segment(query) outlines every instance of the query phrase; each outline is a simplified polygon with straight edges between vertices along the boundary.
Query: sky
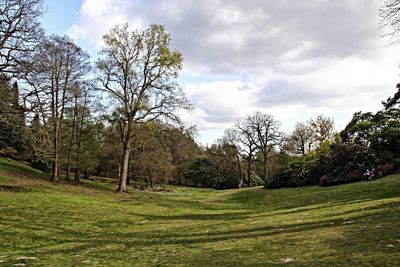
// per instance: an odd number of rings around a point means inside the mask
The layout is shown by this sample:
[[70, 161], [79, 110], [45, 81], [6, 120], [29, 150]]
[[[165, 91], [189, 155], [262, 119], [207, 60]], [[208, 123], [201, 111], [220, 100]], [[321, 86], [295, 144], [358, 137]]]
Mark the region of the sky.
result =
[[91, 54], [93, 61], [102, 45], [102, 35], [116, 24], [128, 22], [131, 29], [143, 29], [152, 23], [163, 24], [171, 36], [171, 47], [182, 53], [185, 65], [178, 80], [194, 109], [181, 115], [188, 125], [196, 124], [198, 131], [197, 140], [204, 145], [210, 144], [222, 135], [225, 129], [233, 126], [235, 121], [257, 111], [270, 114], [280, 121], [282, 129], [287, 132], [291, 131], [297, 122], [304, 122], [321, 114], [334, 119], [337, 131], [343, 129], [356, 111], [375, 111], [381, 108], [381, 101], [394, 94], [400, 71], [400, 45], [391, 45], [389, 40], [382, 37], [384, 30], [379, 25], [378, 13], [381, 1], [377, 0], [273, 0], [151, 0], [45, 0], [47, 11], [42, 20], [43, 26], [48, 33], [67, 35]]

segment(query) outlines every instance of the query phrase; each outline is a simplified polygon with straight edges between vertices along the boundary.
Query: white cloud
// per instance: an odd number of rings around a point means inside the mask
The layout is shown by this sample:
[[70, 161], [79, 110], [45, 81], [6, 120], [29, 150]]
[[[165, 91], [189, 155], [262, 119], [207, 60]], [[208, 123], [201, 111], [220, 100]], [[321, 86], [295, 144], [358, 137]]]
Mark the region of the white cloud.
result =
[[209, 143], [212, 134], [232, 125], [234, 120], [256, 110], [272, 113], [283, 122], [283, 127], [288, 130], [298, 121], [304, 121], [321, 113], [336, 118], [338, 128], [342, 128], [356, 110], [377, 110], [382, 100], [393, 93], [398, 77], [400, 58], [399, 47], [387, 47], [387, 40], [382, 39], [378, 23], [379, 0], [366, 1], [354, 0], [326, 1], [308, 0], [298, 1], [286, 0], [276, 1], [256, 0], [248, 1], [220, 0], [188, 1], [184, 0], [156, 1], [104, 0], [85, 0], [81, 8], [79, 19], [69, 32], [73, 38], [92, 42], [97, 48], [101, 43], [101, 36], [116, 23], [129, 22], [132, 28], [142, 28], [151, 23], [162, 23], [171, 34], [173, 47], [184, 55], [183, 85], [185, 92], [195, 107], [191, 117], [205, 134]]

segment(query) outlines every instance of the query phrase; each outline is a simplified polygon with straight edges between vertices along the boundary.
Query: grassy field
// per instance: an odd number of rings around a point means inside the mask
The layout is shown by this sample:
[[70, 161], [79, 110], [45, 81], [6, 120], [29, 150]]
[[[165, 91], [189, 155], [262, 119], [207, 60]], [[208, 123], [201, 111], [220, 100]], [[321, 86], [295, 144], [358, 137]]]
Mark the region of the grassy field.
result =
[[0, 157], [0, 266], [12, 266], [22, 262], [29, 266], [249, 266], [400, 266], [400, 175], [393, 175], [371, 182], [363, 182], [332, 187], [307, 187], [291, 189], [267, 190], [259, 188], [220, 191], [179, 187], [171, 187], [172, 192], [160, 193], [133, 191], [129, 194], [121, 195], [114, 193], [110, 185], [84, 180], [84, 186], [64, 183], [55, 185], [42, 179], [46, 175], [15, 162]]

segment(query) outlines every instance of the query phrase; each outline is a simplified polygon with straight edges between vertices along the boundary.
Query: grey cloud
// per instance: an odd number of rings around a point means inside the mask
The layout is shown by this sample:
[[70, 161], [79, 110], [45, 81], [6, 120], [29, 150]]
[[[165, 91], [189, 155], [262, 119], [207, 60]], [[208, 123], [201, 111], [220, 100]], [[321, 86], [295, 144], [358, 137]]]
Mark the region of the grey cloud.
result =
[[312, 88], [309, 88], [304, 85], [297, 84], [293, 82], [286, 80], [273, 80], [260, 90], [258, 91], [256, 105], [262, 108], [273, 108], [281, 106], [288, 106], [301, 103], [304, 107], [311, 108], [315, 108], [322, 107], [329, 104], [329, 102], [332, 98], [341, 96], [339, 93], [327, 88], [324, 90], [312, 90]]
[[[123, 15], [128, 21], [145, 26], [151, 23], [163, 23], [172, 36], [172, 45], [183, 54], [185, 61], [185, 69], [195, 74], [216, 75], [247, 75], [268, 68], [275, 72], [284, 73], [303, 72], [302, 68], [291, 68], [292, 64], [303, 65], [310, 61], [341, 59], [353, 56], [372, 57], [379, 40], [378, 18], [379, 0], [341, 0], [333, 1], [311, 0], [218, 0], [172, 0], [166, 1], [162, 0], [146, 1], [121, 0], [108, 3], [113, 7], [109, 12], [116, 12]], [[317, 69], [319, 64], [307, 64], [308, 68]], [[92, 36], [92, 29], [86, 29], [87, 35]], [[101, 21], [103, 14], [96, 14]], [[93, 0], [92, 5], [96, 4]]]
[[[139, 9], [134, 5], [126, 10], [132, 18], [139, 17], [144, 21], [164, 23], [171, 34], [174, 46], [184, 54], [185, 64], [189, 64], [191, 68], [211, 74], [239, 74], [252, 71], [256, 68], [267, 66], [283, 71], [288, 60], [304, 61], [322, 58], [344, 58], [361, 54], [368, 54], [376, 44], [379, 34], [377, 23], [378, 1], [370, 1], [345, 0], [337, 1], [271, 1], [238, 1], [212, 1], [167, 1], [153, 1]], [[284, 55], [301, 47], [305, 43], [309, 43], [310, 47], [292, 59], [286, 59]]]

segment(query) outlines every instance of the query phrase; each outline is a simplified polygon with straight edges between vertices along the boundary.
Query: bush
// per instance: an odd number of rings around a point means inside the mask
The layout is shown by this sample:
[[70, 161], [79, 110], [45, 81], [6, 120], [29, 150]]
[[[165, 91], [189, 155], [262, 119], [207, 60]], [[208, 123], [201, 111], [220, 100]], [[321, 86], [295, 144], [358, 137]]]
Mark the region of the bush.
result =
[[187, 174], [186, 173], [186, 178], [192, 182], [194, 186], [208, 187], [211, 188], [220, 188], [221, 183], [223, 179], [219, 171], [208, 158], [199, 158], [192, 163]]
[[323, 180], [323, 182], [319, 181], [320, 184], [331, 185], [359, 181], [363, 179], [362, 174], [367, 169], [372, 169], [376, 164], [378, 159], [374, 153], [366, 146], [358, 144], [346, 143], [339, 143], [332, 145], [329, 158], [329, 164], [328, 169], [326, 175]]
[[30, 166], [36, 169], [40, 170], [44, 172], [49, 172], [51, 169], [51, 165], [52, 161], [50, 158], [43, 156], [41, 156], [33, 155]]
[[257, 174], [253, 172], [251, 176], [252, 185], [255, 186], [260, 186], [264, 185], [264, 183], [263, 179], [260, 178]]
[[7, 157], [15, 159], [17, 156], [17, 152], [15, 148], [7, 146], [3, 146], [0, 150], [0, 155], [6, 156]]

